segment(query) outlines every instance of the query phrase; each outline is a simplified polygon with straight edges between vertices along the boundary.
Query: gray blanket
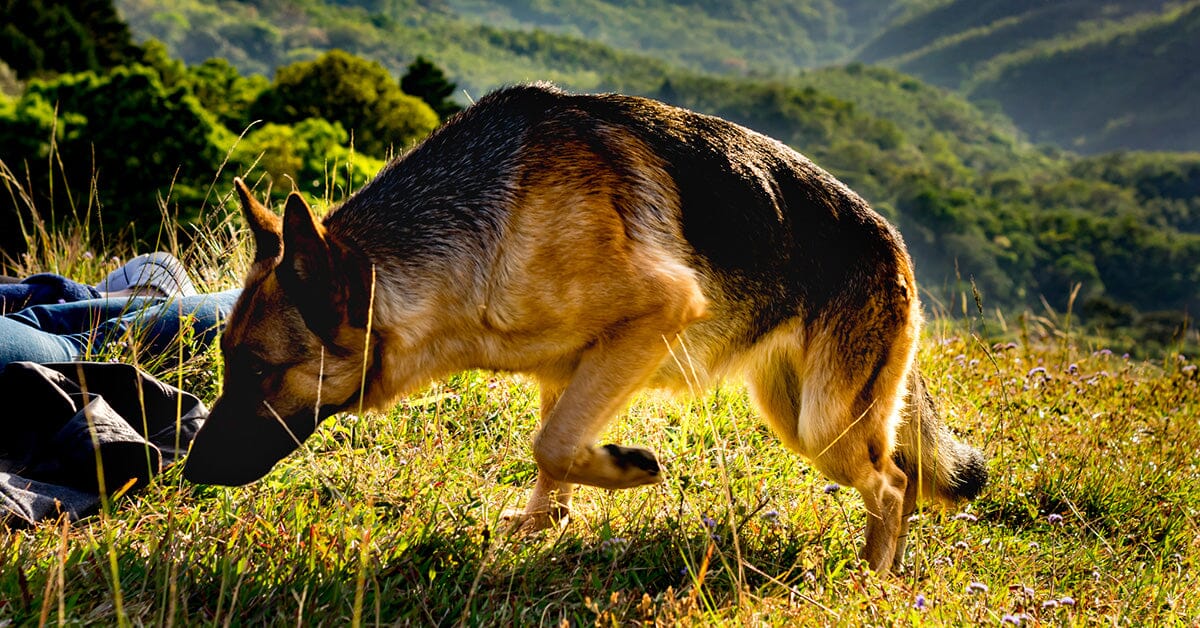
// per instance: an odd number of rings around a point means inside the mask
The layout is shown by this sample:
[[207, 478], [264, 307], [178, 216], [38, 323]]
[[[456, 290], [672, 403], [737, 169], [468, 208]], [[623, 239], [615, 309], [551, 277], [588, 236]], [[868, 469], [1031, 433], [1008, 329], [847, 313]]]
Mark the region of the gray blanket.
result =
[[0, 375], [0, 522], [6, 525], [22, 525], [66, 514], [73, 521], [97, 511], [102, 493], [110, 495], [133, 483], [131, 489], [146, 485], [149, 480], [184, 454], [208, 411], [196, 397], [166, 384], [128, 364], [75, 362], [47, 364], [11, 362]]

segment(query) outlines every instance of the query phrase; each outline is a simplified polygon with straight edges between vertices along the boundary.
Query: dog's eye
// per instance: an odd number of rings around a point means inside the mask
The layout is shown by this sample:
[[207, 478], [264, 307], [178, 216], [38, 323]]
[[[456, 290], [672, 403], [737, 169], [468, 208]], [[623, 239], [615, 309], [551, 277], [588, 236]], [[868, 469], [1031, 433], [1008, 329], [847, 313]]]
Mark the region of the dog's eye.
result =
[[256, 377], [261, 377], [265, 372], [267, 367], [266, 363], [261, 360], [253, 358], [248, 360], [246, 364], [252, 375]]

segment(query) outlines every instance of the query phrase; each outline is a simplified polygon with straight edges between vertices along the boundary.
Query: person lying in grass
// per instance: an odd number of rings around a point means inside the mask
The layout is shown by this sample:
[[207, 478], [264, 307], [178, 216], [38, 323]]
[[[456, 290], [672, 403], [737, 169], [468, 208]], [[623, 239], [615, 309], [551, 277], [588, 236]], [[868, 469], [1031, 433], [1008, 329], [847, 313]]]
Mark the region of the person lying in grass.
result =
[[210, 294], [197, 294], [181, 263], [168, 253], [158, 252], [137, 257], [112, 273], [96, 286], [88, 286], [58, 275], [41, 274], [22, 279], [0, 278], [0, 369], [17, 360], [44, 363], [94, 359], [113, 343], [135, 340], [149, 353], [162, 353], [185, 332], [191, 334], [190, 350], [197, 350], [211, 345], [241, 290], [236, 289]]

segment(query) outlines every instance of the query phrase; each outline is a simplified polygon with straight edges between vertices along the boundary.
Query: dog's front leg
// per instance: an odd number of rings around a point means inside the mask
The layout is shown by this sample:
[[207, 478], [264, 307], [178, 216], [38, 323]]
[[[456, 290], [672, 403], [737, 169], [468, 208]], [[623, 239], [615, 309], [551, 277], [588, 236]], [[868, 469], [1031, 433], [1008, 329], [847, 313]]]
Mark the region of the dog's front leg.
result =
[[595, 439], [611, 418], [625, 407], [629, 399], [650, 377], [666, 357], [668, 349], [663, 337], [672, 339], [682, 325], [660, 312], [628, 321], [599, 339], [581, 355], [578, 365], [534, 440], [534, 455], [541, 473], [558, 482], [577, 483], [612, 489], [627, 488], [660, 482], [662, 478], [657, 458], [647, 449], [595, 444]]

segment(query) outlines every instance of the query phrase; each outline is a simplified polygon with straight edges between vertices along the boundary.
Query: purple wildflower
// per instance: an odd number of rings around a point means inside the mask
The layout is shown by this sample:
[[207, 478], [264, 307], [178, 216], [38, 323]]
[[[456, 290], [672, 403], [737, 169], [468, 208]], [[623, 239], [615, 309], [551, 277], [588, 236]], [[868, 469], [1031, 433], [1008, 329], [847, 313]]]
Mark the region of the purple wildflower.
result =
[[1002, 624], [1009, 623], [1007, 624], [1020, 625], [1021, 623], [1021, 619], [1019, 616], [1011, 614], [1004, 614], [1001, 619]]
[[1059, 604], [1065, 606], [1074, 606], [1076, 603], [1072, 597], [1068, 596], [1064, 596], [1058, 600]]
[[823, 489], [823, 493], [831, 495], [837, 493], [841, 488], [839, 484], [835, 483], [828, 483]]
[[989, 589], [987, 585], [981, 582], [976, 581], [969, 584], [966, 589], [967, 593], [987, 593]]
[[965, 512], [961, 512], [954, 515], [953, 519], [961, 521], [976, 522], [978, 519], [978, 517], [970, 513]]
[[1041, 366], [1037, 366], [1032, 369], [1028, 372], [1026, 377], [1029, 378], [1039, 374], [1045, 376], [1047, 372], [1045, 367]]
[[616, 550], [621, 549], [628, 545], [628, 540], [622, 537], [613, 537], [603, 541], [601, 544], [601, 550]]
[[701, 520], [704, 526], [710, 529], [717, 527], [717, 521], [714, 519], [705, 515]]
[[1041, 606], [1044, 609], [1049, 609], [1058, 608], [1059, 604], [1058, 600], [1050, 599], [1052, 600], [1047, 600], [1042, 603]]
[[922, 594], [917, 594], [913, 604], [913, 608], [921, 611], [925, 611], [927, 606], [927, 602], [925, 596]]
[[1052, 513], [1047, 516], [1047, 522], [1052, 525], [1063, 525], [1063, 518], [1060, 514], [1056, 513]]

